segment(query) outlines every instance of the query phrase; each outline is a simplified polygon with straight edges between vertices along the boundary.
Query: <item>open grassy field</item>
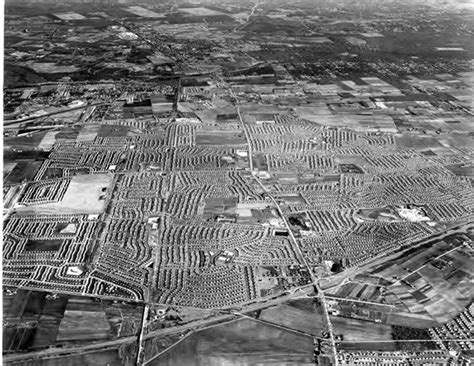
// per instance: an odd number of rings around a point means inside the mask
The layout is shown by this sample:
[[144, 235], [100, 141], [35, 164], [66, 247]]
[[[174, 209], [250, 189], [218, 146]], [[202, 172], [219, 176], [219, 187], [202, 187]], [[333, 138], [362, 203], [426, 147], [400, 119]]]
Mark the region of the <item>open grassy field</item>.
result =
[[320, 336], [324, 328], [324, 323], [321, 310], [312, 305], [311, 301], [307, 303], [299, 303], [292, 302], [263, 310], [260, 315], [260, 319], [276, 324], [318, 336]]
[[33, 179], [43, 163], [43, 161], [19, 161], [14, 167], [9, 174], [4, 176], [4, 184], [16, 184], [20, 183], [24, 180], [29, 181], [33, 180]]
[[50, 150], [53, 146], [56, 141], [56, 135], [60, 132], [58, 131], [48, 131], [44, 136], [38, 146], [39, 149], [48, 150]]
[[101, 127], [102, 126], [96, 125], [86, 125], [81, 128], [77, 137], [76, 136], [76, 141], [82, 142], [85, 141], [90, 141], [94, 140], [98, 133]]
[[373, 222], [373, 221], [377, 222], [381, 221], [386, 222], [395, 222], [401, 220], [397, 213], [392, 207], [388, 206], [383, 208], [363, 209], [357, 211], [356, 214], [357, 219], [364, 221]]
[[344, 126], [343, 122], [333, 114], [331, 112], [328, 107], [325, 103], [315, 103], [308, 106], [302, 106], [294, 107], [299, 116], [304, 119], [320, 125], [331, 126]]
[[268, 170], [268, 165], [267, 160], [265, 155], [261, 154], [253, 154], [252, 159], [254, 169], [266, 171]]
[[132, 136], [133, 132], [130, 131], [130, 127], [126, 126], [116, 125], [100, 125], [97, 134], [97, 136], [102, 137], [119, 137]]
[[113, 349], [111, 350], [77, 354], [79, 355], [54, 358], [45, 358], [19, 362], [9, 363], [9, 365], [16, 366], [79, 366], [90, 365], [99, 366], [122, 365], [122, 361], [117, 350]]
[[71, 128], [67, 128], [63, 129], [55, 135], [55, 138], [56, 140], [61, 139], [74, 140], [78, 137], [79, 133], [79, 129], [75, 127]]
[[[325, 327], [321, 307], [310, 300], [296, 300], [274, 307], [266, 309], [261, 312], [260, 319], [269, 322], [318, 336], [320, 336]], [[331, 316], [331, 321], [336, 335], [343, 334], [344, 340], [358, 342], [372, 340], [391, 340], [391, 325], [382, 324], [355, 319]]]
[[223, 215], [226, 214], [231, 215], [235, 214], [235, 212], [237, 201], [237, 197], [232, 198], [207, 198], [205, 201], [205, 205], [203, 215], [204, 219], [209, 219], [219, 215]]
[[185, 335], [185, 333], [180, 333], [161, 337], [157, 337], [145, 340], [144, 345], [144, 358], [145, 362], [151, 360], [158, 354], [174, 344], [179, 341], [181, 337]]
[[38, 322], [37, 327], [32, 345], [31, 344], [32, 349], [38, 349], [45, 348], [55, 343], [57, 337], [58, 329], [59, 324], [60, 320], [54, 317], [45, 315], [40, 318]]
[[248, 319], [243, 319], [234, 322], [220, 325], [212, 328], [197, 332], [161, 356], [148, 364], [155, 366], [173, 366], [178, 365], [199, 366], [246, 365], [250, 366], [265, 365], [281, 366], [290, 365], [313, 365], [313, 342], [311, 338], [289, 332]]
[[337, 350], [354, 351], [362, 350], [365, 351], [394, 351], [398, 350], [396, 342], [337, 342]]
[[104, 312], [67, 310], [64, 315], [59, 327], [57, 339], [58, 342], [69, 341], [92, 340], [104, 340], [109, 338], [111, 330], [109, 322], [108, 322]]
[[395, 139], [397, 146], [409, 148], [422, 149], [426, 149], [434, 147], [434, 148], [442, 146], [434, 136], [424, 135], [421, 136], [408, 133], [395, 134]]
[[356, 319], [331, 316], [331, 320], [335, 334], [341, 334], [344, 336], [344, 340], [356, 342], [385, 340], [391, 340], [391, 326], [384, 324], [370, 322]]
[[3, 169], [3, 177], [9, 176], [7, 175], [14, 169], [17, 164], [16, 162], [5, 162], [4, 160]]
[[25, 247], [25, 251], [58, 251], [63, 241], [62, 239], [29, 239], [26, 244]]

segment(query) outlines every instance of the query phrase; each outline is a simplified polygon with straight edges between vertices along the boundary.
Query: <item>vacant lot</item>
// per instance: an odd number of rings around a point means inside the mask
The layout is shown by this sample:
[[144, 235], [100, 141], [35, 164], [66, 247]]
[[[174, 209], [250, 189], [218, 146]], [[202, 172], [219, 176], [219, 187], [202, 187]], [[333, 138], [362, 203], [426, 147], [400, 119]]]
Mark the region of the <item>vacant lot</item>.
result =
[[8, 137], [4, 139], [4, 148], [10, 148], [10, 147], [18, 149], [31, 149], [36, 148], [40, 144], [47, 132], [43, 131], [38, 132], [34, 132], [30, 134], [17, 137]]
[[113, 178], [112, 174], [98, 174], [96, 175], [79, 175], [73, 177], [64, 195], [63, 199], [59, 202], [45, 204], [27, 207], [21, 207], [17, 208], [18, 214], [100, 214], [104, 209], [106, 195]]
[[131, 135], [130, 129], [131, 128], [127, 126], [113, 125], [101, 125], [97, 133], [97, 136], [102, 137], [123, 137]]
[[76, 139], [76, 141], [80, 141], [81, 142], [86, 141], [90, 141], [94, 140], [102, 126], [96, 125], [86, 125], [81, 128], [81, 129]]
[[243, 131], [228, 131], [212, 130], [207, 131], [196, 131], [196, 145], [241, 145], [246, 143], [245, 137]]
[[235, 210], [237, 202], [237, 197], [233, 198], [209, 198], [205, 200], [205, 206], [204, 210], [203, 215], [205, 219], [213, 218], [219, 215], [229, 214], [231, 215], [235, 214]]
[[262, 154], [253, 154], [252, 159], [254, 169], [266, 171], [268, 170], [268, 165], [266, 156]]
[[9, 162], [7, 163], [4, 159], [3, 172], [3, 176], [5, 177], [14, 169], [17, 164], [16, 162]]
[[62, 243], [62, 239], [29, 239], [26, 244], [25, 247], [25, 251], [58, 251]]
[[56, 135], [60, 132], [58, 131], [48, 131], [44, 136], [38, 146], [39, 149], [47, 150], [51, 150], [51, 149], [56, 141]]
[[392, 207], [388, 206], [383, 208], [365, 209], [362, 209], [356, 212], [357, 219], [370, 222], [374, 221], [379, 222], [379, 221], [388, 222], [392, 222], [401, 221], [395, 210]]
[[78, 128], [67, 128], [63, 129], [55, 135], [55, 139], [63, 139], [74, 140], [78, 137], [79, 133], [80, 132]]

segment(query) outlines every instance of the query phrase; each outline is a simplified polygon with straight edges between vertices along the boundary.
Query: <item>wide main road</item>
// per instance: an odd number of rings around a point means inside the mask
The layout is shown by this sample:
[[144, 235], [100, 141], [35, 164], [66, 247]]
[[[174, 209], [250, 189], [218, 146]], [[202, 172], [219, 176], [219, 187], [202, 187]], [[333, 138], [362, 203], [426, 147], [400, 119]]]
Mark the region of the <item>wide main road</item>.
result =
[[239, 119], [240, 124], [245, 135], [248, 147], [248, 152], [249, 166], [251, 173], [253, 170], [253, 154], [250, 136], [246, 128], [241, 114], [240, 107], [240, 102], [231, 85], [228, 83], [219, 75], [217, 77], [221, 84], [225, 86], [233, 100], [234, 105], [236, 109]]
[[279, 204], [263, 185], [253, 170], [253, 158], [251, 140], [240, 112], [239, 100], [232, 88], [223, 78], [219, 76], [220, 82], [225, 85], [233, 99], [239, 119], [241, 125], [246, 137], [248, 148], [249, 167], [253, 177], [261, 188], [272, 201], [274, 205], [277, 209], [281, 218], [282, 219], [291, 239], [293, 246], [304, 265], [307, 269], [311, 277], [313, 285], [314, 285], [317, 291], [317, 295], [321, 303], [322, 308], [331, 346], [332, 355], [334, 360], [332, 365], [338, 366], [337, 352], [333, 329], [327, 308], [327, 304], [324, 293], [320, 288], [318, 284], [318, 279], [315, 275], [302, 252], [298, 242], [294, 236], [286, 218], [283, 213]]
[[300, 258], [304, 264], [308, 271], [311, 277], [313, 283], [317, 291], [317, 296], [320, 300], [323, 311], [324, 318], [329, 336], [331, 346], [331, 350], [333, 354], [333, 365], [338, 366], [338, 362], [336, 344], [332, 324], [327, 308], [327, 304], [326, 299], [324, 293], [319, 286], [318, 279], [315, 275], [305, 257], [291, 229], [285, 216], [282, 211], [280, 206], [273, 196], [271, 195], [263, 185], [257, 176], [254, 174], [253, 176], [256, 181], [271, 200], [277, 209], [281, 218], [282, 219], [292, 241], [294, 249], [297, 251]]
[[3, 122], [3, 126], [7, 126], [20, 127], [23, 123], [27, 122], [32, 121], [54, 115], [61, 114], [76, 110], [89, 108], [90, 107], [95, 106], [108, 105], [109, 103], [98, 102], [94, 102], [94, 103], [82, 105], [83, 106], [72, 107], [66, 108], [36, 116], [30, 116], [15, 120], [6, 120]]

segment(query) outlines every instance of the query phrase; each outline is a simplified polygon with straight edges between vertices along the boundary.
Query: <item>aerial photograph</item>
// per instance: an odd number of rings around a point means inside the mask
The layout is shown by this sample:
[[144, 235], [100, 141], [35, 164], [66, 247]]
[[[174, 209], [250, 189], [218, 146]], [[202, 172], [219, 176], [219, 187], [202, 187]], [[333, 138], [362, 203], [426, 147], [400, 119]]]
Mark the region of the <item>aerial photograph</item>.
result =
[[474, 357], [474, 0], [4, 0], [3, 6], [3, 195], [2, 250], [3, 366], [469, 366]]

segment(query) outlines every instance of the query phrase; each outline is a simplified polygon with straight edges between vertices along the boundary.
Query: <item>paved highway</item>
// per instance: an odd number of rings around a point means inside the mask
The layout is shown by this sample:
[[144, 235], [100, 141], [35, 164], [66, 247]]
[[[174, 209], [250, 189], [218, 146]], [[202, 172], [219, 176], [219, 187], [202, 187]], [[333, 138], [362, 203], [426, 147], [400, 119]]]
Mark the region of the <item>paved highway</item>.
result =
[[[280, 216], [284, 223], [292, 241], [294, 249], [298, 252], [299, 257], [306, 267], [317, 290], [319, 299], [322, 307], [326, 325], [328, 332], [335, 366], [338, 366], [337, 352], [335, 344], [334, 332], [327, 308], [327, 305], [324, 293], [319, 287], [318, 283], [318, 279], [313, 272], [301, 250], [297, 241], [293, 234], [287, 221], [278, 203], [274, 198], [267, 190], [255, 174], [252, 175], [262, 189], [272, 201], [277, 209]], [[224, 81], [222, 77], [219, 77], [220, 81], [226, 86], [230, 94], [233, 98], [242, 128], [246, 136], [248, 148], [249, 167], [253, 174], [253, 165], [251, 140], [246, 129], [240, 112], [239, 101], [232, 88], [229, 84]], [[256, 3], [255, 7], [259, 5]]]
[[297, 251], [300, 258], [308, 270], [314, 285], [317, 291], [317, 296], [320, 300], [328, 333], [334, 360], [334, 366], [338, 366], [338, 362], [336, 345], [334, 336], [334, 332], [327, 308], [327, 304], [326, 299], [324, 293], [321, 289], [318, 284], [318, 279], [315, 275], [308, 263], [289, 225], [287, 220], [282, 211], [280, 206], [273, 196], [269, 193], [255, 174], [253, 176], [256, 181], [265, 192], [272, 201], [277, 209], [281, 218], [282, 219], [292, 241], [294, 249]]
[[17, 124], [19, 125], [18, 127], [25, 122], [31, 121], [36, 119], [48, 117], [48, 116], [60, 114], [76, 110], [88, 108], [92, 106], [95, 106], [106, 105], [110, 103], [97, 102], [95, 103], [88, 104], [81, 106], [63, 109], [53, 112], [48, 113], [38, 116], [34, 116], [26, 117], [21, 119], [13, 120], [6, 120], [3, 122], [3, 126], [12, 126]]
[[249, 165], [250, 171], [253, 171], [253, 157], [252, 159], [253, 154], [252, 149], [251, 140], [242, 117], [240, 110], [239, 102], [238, 98], [232, 88], [230, 84], [228, 84], [219, 74], [218, 78], [221, 83], [226, 87], [229, 92], [229, 93], [233, 99], [234, 105], [236, 109], [242, 129], [245, 135], [247, 143], [248, 149], [248, 153]]

